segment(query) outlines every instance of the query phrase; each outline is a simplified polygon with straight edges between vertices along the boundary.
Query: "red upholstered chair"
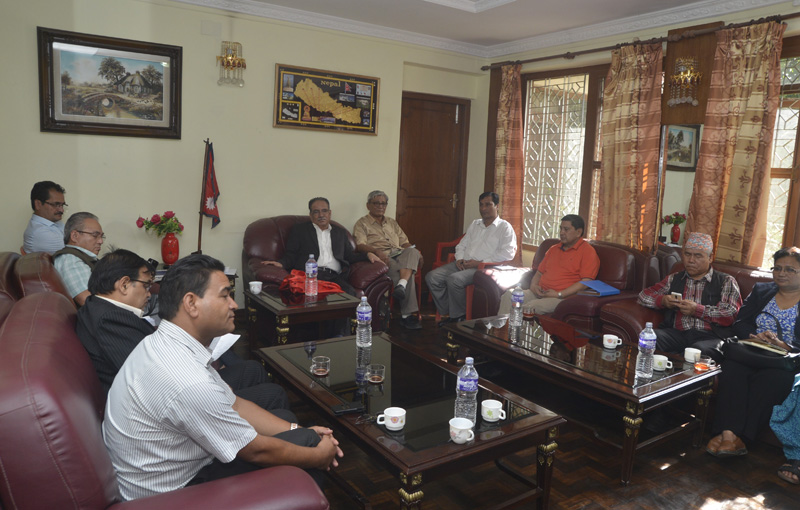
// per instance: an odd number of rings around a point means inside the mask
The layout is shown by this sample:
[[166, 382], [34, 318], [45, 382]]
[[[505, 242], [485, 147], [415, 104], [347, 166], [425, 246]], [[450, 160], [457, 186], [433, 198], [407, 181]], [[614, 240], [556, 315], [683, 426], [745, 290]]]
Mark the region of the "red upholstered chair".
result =
[[[261, 281], [266, 285], [279, 285], [288, 273], [280, 267], [260, 265], [263, 260], [278, 260], [283, 256], [291, 228], [297, 223], [310, 221], [309, 216], [291, 215], [285, 215], [257, 220], [246, 227], [243, 240], [242, 263], [244, 282]], [[358, 262], [350, 267], [349, 282], [355, 289], [359, 297], [366, 296], [373, 311], [373, 332], [385, 329], [388, 324], [389, 314], [389, 304], [388, 295], [392, 288], [392, 282], [387, 274], [388, 268], [385, 264]], [[332, 225], [345, 230], [354, 250], [356, 246], [355, 240], [347, 229], [333, 220]]]

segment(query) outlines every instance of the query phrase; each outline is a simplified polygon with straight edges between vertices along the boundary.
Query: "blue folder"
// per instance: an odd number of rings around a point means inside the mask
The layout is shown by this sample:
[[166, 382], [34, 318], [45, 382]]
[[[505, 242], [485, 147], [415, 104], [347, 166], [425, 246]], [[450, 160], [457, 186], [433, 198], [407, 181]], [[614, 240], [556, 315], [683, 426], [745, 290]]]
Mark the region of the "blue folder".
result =
[[579, 282], [589, 287], [588, 288], [578, 293], [582, 294], [598, 296], [608, 296], [620, 294], [620, 290], [601, 281], [597, 280], [591, 280]]

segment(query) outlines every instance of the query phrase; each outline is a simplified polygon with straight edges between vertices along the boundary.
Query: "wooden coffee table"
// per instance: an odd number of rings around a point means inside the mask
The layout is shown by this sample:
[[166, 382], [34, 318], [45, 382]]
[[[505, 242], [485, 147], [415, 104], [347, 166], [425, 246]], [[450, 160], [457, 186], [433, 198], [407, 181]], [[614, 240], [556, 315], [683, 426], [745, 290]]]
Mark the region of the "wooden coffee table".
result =
[[[383, 463], [400, 481], [399, 494], [402, 508], [422, 508], [423, 484], [444, 476], [491, 461], [501, 469], [530, 488], [506, 503], [512, 505], [535, 500], [537, 509], [548, 508], [551, 475], [559, 426], [565, 422], [560, 416], [482, 379], [477, 401], [489, 398], [501, 400], [508, 419], [494, 423], [483, 422], [479, 410], [474, 440], [462, 445], [451, 443], [449, 436], [449, 419], [453, 417], [457, 366], [408, 350], [384, 333], [373, 335], [373, 346], [369, 352], [361, 351], [360, 359], [386, 365], [385, 381], [378, 386], [366, 382], [364, 368], [357, 363], [357, 350], [353, 336], [297, 345], [287, 345], [261, 349], [257, 353], [276, 376], [305, 399], [322, 415], [330, 420], [337, 434], [343, 433], [371, 456]], [[529, 479], [505, 463], [501, 458], [534, 446], [538, 447], [536, 481]], [[407, 425], [399, 432], [392, 432], [370, 420], [391, 405], [407, 409]], [[327, 377], [317, 378], [309, 374], [310, 358], [319, 355], [331, 357], [331, 370]], [[334, 405], [353, 402], [363, 405], [364, 410], [354, 414], [335, 415], [331, 409]]]
[[[560, 395], [554, 401], [544, 399], [540, 402], [564, 415], [570, 422], [591, 429], [596, 439], [620, 449], [622, 454], [621, 482], [624, 486], [630, 482], [636, 450], [659, 444], [674, 435], [693, 433], [693, 446], [700, 446], [714, 377], [719, 373], [719, 367], [699, 374], [679, 356], [664, 353], [673, 363], [673, 368], [662, 372], [654, 372], [654, 377], [648, 381], [635, 380], [635, 362], [639, 347], [635, 344], [624, 344], [613, 350], [603, 349], [601, 336], [585, 332], [574, 346], [553, 338], [544, 331], [536, 321], [524, 321], [517, 341], [509, 341], [509, 329], [504, 316], [459, 322], [447, 325], [448, 337], [453, 344], [450, 348], [457, 349], [459, 344], [520, 369], [535, 379], [559, 387]], [[656, 432], [653, 436], [640, 440], [644, 414], [690, 395], [696, 395], [693, 412], [687, 413], [676, 423], [669, 422], [666, 430]], [[571, 405], [586, 398], [621, 412], [621, 428], [602, 428], [591, 413], [587, 413], [585, 405]]]
[[317, 335], [311, 339], [315, 340], [332, 336], [326, 331], [327, 325], [321, 324], [327, 321], [345, 318], [351, 319], [355, 317], [355, 310], [361, 300], [346, 293], [336, 293], [318, 296], [314, 299], [307, 299], [302, 295], [295, 295], [279, 291], [275, 286], [267, 287], [259, 294], [254, 294], [248, 289], [244, 291], [245, 303], [248, 315], [248, 340], [252, 350], [265, 346], [280, 345], [292, 341], [310, 340], [308, 338], [300, 339], [291, 334], [291, 327], [299, 324], [310, 323], [319, 323]]

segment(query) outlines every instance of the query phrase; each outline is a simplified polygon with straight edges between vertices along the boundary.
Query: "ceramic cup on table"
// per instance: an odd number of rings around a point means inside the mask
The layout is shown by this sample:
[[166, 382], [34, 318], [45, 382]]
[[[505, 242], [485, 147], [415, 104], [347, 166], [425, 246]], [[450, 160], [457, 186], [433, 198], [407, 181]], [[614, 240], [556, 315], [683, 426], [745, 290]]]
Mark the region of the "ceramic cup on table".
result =
[[453, 418], [449, 421], [450, 429], [450, 436], [452, 441], [457, 444], [463, 444], [474, 439], [473, 424], [471, 420], [464, 418]]
[[405, 426], [406, 420], [406, 410], [399, 407], [390, 407], [385, 409], [383, 413], [378, 415], [376, 422], [377, 424], [384, 425], [389, 431], [396, 431], [400, 430]]
[[262, 292], [263, 284], [261, 281], [251, 281], [250, 283], [249, 281], [249, 286], [251, 293], [255, 294], [259, 294]]
[[615, 335], [609, 334], [603, 334], [603, 347], [607, 349], [615, 349], [622, 344], [622, 339]]
[[690, 363], [694, 363], [700, 355], [701, 351], [695, 348], [687, 347], [684, 351], [684, 358], [686, 362]]
[[487, 399], [482, 401], [481, 406], [481, 416], [485, 422], [495, 422], [499, 420], [504, 420], [506, 417], [506, 413], [502, 408], [502, 404], [500, 401], [492, 399]]
[[657, 371], [662, 371], [673, 368], [673, 365], [672, 361], [668, 360], [667, 356], [655, 354], [653, 358], [653, 369]]

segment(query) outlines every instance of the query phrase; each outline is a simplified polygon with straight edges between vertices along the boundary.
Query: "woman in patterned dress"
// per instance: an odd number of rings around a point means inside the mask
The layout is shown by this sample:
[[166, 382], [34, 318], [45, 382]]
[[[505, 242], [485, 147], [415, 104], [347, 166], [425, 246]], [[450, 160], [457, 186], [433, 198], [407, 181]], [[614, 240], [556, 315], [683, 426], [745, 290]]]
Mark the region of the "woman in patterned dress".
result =
[[[707, 443], [706, 452], [719, 457], [725, 457], [745, 455], [747, 450], [744, 440], [753, 441], [768, 423], [774, 406], [783, 402], [792, 388], [794, 375], [792, 371], [776, 368], [754, 368], [733, 360], [724, 360], [719, 378], [719, 395], [712, 432], [716, 435]], [[798, 318], [800, 295], [800, 250], [796, 246], [779, 250], [773, 257], [773, 283], [757, 283], [740, 310], [733, 328], [739, 339], [756, 338], [789, 351], [800, 352], [800, 322]]]

